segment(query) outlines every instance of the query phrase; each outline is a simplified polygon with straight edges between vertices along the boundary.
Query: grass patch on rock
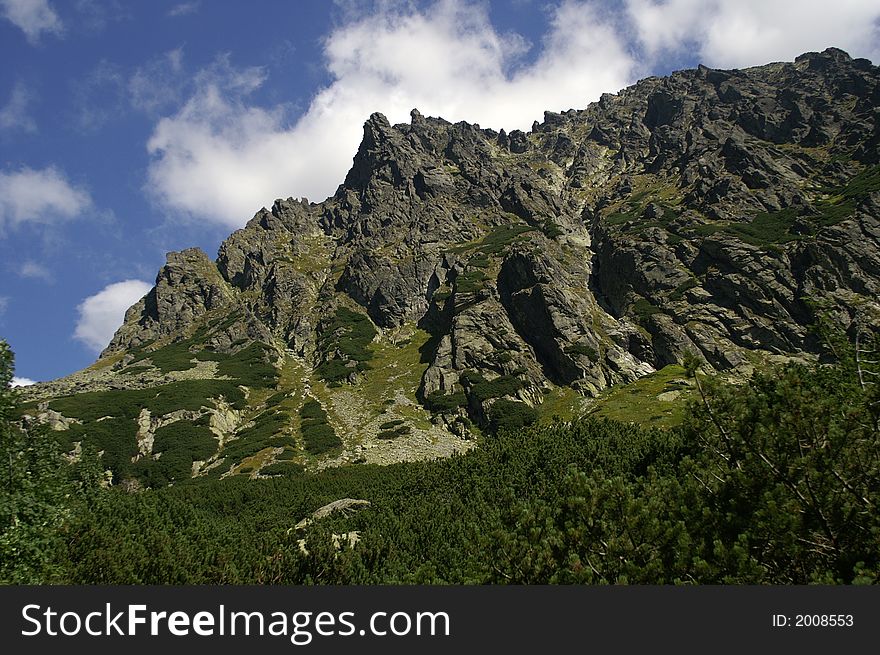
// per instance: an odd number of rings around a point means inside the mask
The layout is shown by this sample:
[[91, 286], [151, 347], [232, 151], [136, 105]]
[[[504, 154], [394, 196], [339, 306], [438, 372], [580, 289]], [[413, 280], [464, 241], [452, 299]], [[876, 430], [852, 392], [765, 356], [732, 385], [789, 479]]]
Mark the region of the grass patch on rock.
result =
[[660, 370], [631, 383], [612, 387], [592, 405], [588, 415], [602, 418], [606, 418], [626, 423], [634, 423], [648, 426], [669, 428], [679, 425], [683, 419], [685, 406], [693, 391], [687, 380], [683, 367], [676, 365], [669, 365]]

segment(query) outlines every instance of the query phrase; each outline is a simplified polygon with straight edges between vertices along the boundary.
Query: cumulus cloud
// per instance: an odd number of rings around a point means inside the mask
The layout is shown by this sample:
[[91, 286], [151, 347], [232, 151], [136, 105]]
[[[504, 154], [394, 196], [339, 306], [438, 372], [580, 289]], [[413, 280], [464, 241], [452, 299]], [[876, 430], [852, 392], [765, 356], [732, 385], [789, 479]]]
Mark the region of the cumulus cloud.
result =
[[722, 68], [733, 68], [789, 60], [806, 51], [822, 50], [830, 46], [841, 47], [852, 55], [877, 60], [880, 53], [879, 4], [874, 0], [838, 0], [831, 5], [825, 0], [694, 0], [627, 0], [628, 15], [636, 29], [637, 36], [649, 57], [664, 51], [678, 52], [696, 51], [705, 65]]
[[9, 102], [0, 109], [0, 130], [8, 131], [19, 130], [26, 132], [32, 133], [37, 131], [36, 121], [28, 114], [27, 107], [31, 99], [31, 95], [27, 88], [21, 82], [17, 82], [14, 86], [12, 90]]
[[125, 280], [107, 286], [99, 292], [85, 299], [77, 308], [79, 317], [73, 336], [97, 354], [107, 346], [116, 330], [122, 324], [126, 310], [145, 295], [151, 288], [151, 284], [138, 280]]
[[13, 377], [11, 383], [10, 387], [21, 387], [28, 386], [36, 384], [36, 381], [28, 378], [22, 377]]
[[51, 223], [64, 219], [72, 218], [81, 214], [92, 206], [91, 197], [86, 190], [73, 186], [57, 168], [51, 166], [40, 170], [24, 167], [17, 171], [7, 172], [0, 172], [0, 231], [8, 224], [14, 225], [27, 221], [42, 223]]
[[30, 43], [36, 44], [44, 32], [59, 34], [63, 31], [63, 24], [59, 16], [50, 5], [48, 0], [0, 0], [0, 6], [3, 16], [23, 31]]
[[363, 3], [342, 4], [343, 20], [323, 40], [324, 61], [330, 81], [293, 120], [292, 107], [259, 105], [253, 92], [266, 83], [266, 71], [258, 68], [237, 69], [224, 58], [200, 74], [190, 94], [175, 113], [158, 121], [146, 146], [151, 157], [146, 190], [169, 213], [238, 228], [258, 209], [278, 197], [303, 196], [322, 201], [344, 178], [361, 137], [363, 121], [375, 110], [386, 114], [391, 122], [406, 122], [413, 106], [427, 115], [479, 123], [482, 127], [527, 129], [544, 111], [584, 107], [605, 92], [615, 92], [649, 71], [665, 54], [697, 56], [707, 65], [721, 67], [754, 65], [774, 60], [789, 60], [802, 52], [837, 45], [857, 56], [877, 57], [879, 4], [874, 0], [840, 0], [831, 11], [822, 0], [768, 2], [761, 0], [630, 0], [618, 6], [597, 0], [564, 0], [548, 8], [548, 28], [540, 43], [530, 44], [518, 35], [498, 31], [489, 20], [487, 3], [464, 0], [441, 0], [428, 4], [389, 0], [373, 4], [372, 13], [360, 11]]
[[279, 197], [294, 195], [320, 200], [331, 194], [343, 179], [360, 140], [363, 122], [374, 110], [384, 112], [392, 122], [407, 121], [411, 108], [452, 121], [467, 120], [496, 128], [528, 128], [546, 109], [582, 107], [606, 91], [616, 91], [632, 80], [635, 64], [612, 25], [588, 3], [567, 1], [553, 9], [549, 30], [536, 55], [526, 62], [524, 56], [530, 47], [520, 36], [499, 33], [490, 23], [485, 5], [456, 0], [444, 0], [421, 10], [402, 3], [382, 3], [377, 13], [356, 16], [332, 32], [324, 41], [324, 54], [332, 82], [316, 94], [306, 112], [291, 125], [287, 106], [262, 107], [252, 103], [252, 93], [265, 82], [265, 71], [253, 68], [237, 70], [224, 58], [199, 76], [194, 92], [178, 112], [158, 122], [147, 145], [152, 158], [147, 189], [167, 209], [233, 227], [241, 226], [257, 209]]

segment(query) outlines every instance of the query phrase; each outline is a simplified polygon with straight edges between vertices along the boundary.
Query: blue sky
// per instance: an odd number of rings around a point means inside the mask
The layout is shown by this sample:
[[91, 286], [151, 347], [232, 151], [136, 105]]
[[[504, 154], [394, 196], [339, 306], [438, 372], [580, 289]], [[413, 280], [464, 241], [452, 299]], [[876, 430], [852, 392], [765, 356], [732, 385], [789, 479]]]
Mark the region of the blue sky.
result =
[[14, 349], [20, 381], [53, 379], [90, 365], [121, 322], [124, 311], [151, 286], [167, 251], [198, 245], [213, 257], [221, 240], [277, 197], [306, 197], [317, 202], [332, 194], [348, 169], [368, 114], [380, 110], [394, 122], [406, 122], [413, 106], [425, 114], [478, 123], [484, 127], [527, 129], [545, 110], [580, 108], [643, 77], [699, 64], [725, 69], [791, 59], [802, 52], [838, 46], [857, 56], [880, 60], [880, 4], [873, 0], [837, 0], [831, 13], [824, 1], [708, 0], [513, 0], [509, 2], [439, 1], [208, 0], [140, 2], [117, 0], [0, 0], [0, 295], [0, 334]]

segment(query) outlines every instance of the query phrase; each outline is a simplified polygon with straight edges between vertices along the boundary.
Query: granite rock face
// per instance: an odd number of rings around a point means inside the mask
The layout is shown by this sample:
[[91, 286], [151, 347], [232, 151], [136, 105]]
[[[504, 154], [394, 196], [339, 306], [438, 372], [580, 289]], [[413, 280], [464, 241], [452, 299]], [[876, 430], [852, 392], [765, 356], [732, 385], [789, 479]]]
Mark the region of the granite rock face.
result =
[[565, 385], [592, 396], [613, 384], [630, 381], [694, 352], [718, 369], [739, 366], [753, 350], [782, 356], [815, 353], [819, 347], [809, 329], [820, 311], [829, 311], [844, 328], [877, 318], [880, 279], [880, 68], [831, 49], [756, 68], [724, 71], [701, 68], [648, 79], [579, 110], [546, 114], [530, 133], [497, 131], [412, 113], [410, 124], [392, 125], [379, 113], [369, 117], [351, 169], [334, 196], [321, 203], [290, 199], [277, 201], [224, 241], [216, 261], [195, 249], [170, 254], [151, 292], [130, 310], [104, 357], [160, 340], [172, 341], [190, 336], [206, 313], [220, 309], [231, 318], [211, 344], [221, 352], [251, 339], [294, 353], [315, 367], [327, 359], [319, 344], [322, 327], [338, 306], [358, 307], [381, 332], [416, 324], [432, 335], [418, 397], [465, 392], [470, 413], [479, 417], [492, 401], [476, 396], [468, 379], [518, 379], [507, 395], [535, 406], [548, 385]]

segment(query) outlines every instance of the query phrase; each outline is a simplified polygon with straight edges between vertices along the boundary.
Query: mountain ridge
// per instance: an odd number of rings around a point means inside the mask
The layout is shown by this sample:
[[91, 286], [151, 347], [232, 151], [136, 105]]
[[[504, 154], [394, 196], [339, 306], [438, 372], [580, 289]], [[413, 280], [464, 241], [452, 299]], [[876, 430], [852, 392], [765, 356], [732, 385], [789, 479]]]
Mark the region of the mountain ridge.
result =
[[[169, 254], [152, 290], [126, 313], [124, 324], [90, 370], [24, 392], [40, 410], [34, 418], [88, 442], [99, 421], [69, 397], [210, 382], [185, 408], [147, 407], [143, 398], [118, 420], [128, 434], [118, 448], [116, 479], [155, 484], [139, 466], [168, 459], [156, 444], [157, 431], [173, 427], [199, 446], [187, 466], [178, 465], [170, 481], [216, 469], [257, 474], [284, 461], [313, 466], [443, 455], [470, 447], [474, 433], [534, 421], [549, 405], [578, 415], [609, 389], [654, 375], [667, 380], [673, 393], [679, 365], [690, 352], [717, 370], [746, 369], [769, 357], [816, 357], [819, 343], [809, 329], [824, 311], [849, 332], [876, 325], [880, 309], [880, 69], [834, 48], [786, 62], [730, 72], [702, 67], [644, 80], [577, 111], [547, 112], [529, 133], [489, 130], [412, 113], [410, 124], [391, 125], [381, 113], [370, 116], [351, 168], [336, 193], [325, 201], [278, 200], [224, 240], [214, 261], [197, 248]], [[224, 453], [228, 444], [241, 446], [261, 434], [235, 463]]]

